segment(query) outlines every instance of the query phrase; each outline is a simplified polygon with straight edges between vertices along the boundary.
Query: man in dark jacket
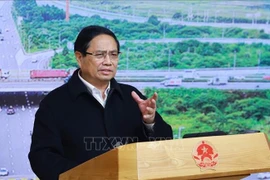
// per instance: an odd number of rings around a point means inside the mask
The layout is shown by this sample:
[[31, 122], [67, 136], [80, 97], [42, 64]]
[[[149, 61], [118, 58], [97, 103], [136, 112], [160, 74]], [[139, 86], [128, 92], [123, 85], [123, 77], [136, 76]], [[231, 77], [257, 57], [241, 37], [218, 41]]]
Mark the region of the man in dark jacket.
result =
[[86, 161], [110, 150], [120, 145], [135, 142], [139, 142], [153, 140], [159, 140], [172, 139], [172, 129], [162, 118], [156, 111], [156, 105], [157, 95], [156, 93], [147, 100], [135, 87], [118, 83], [114, 78], [116, 73], [120, 50], [119, 42], [113, 32], [104, 27], [96, 26], [89, 26], [82, 29], [75, 42], [74, 51], [79, 67], [73, 74], [69, 81], [60, 87], [50, 92], [41, 102], [35, 117], [31, 148], [29, 155], [30, 164], [35, 174], [42, 180], [57, 180], [60, 174]]

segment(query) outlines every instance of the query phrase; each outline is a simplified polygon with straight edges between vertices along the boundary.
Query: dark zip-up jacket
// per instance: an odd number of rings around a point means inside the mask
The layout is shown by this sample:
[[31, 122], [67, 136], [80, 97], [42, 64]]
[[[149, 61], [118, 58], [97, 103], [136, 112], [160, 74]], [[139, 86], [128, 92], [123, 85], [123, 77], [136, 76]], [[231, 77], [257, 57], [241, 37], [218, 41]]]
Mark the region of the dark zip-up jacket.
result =
[[117, 83], [115, 79], [111, 79], [111, 87], [105, 107], [104, 107], [92, 96], [78, 76], [78, 70], [76, 70], [68, 82], [52, 91], [41, 101], [38, 111], [36, 112], [31, 147], [29, 154], [29, 158], [32, 169], [37, 176], [42, 180], [57, 180], [60, 174], [86, 161], [110, 150], [117, 146], [128, 143], [164, 139], [172, 139], [172, 131], [171, 126], [166, 123], [156, 111], [154, 131], [149, 134], [142, 120], [142, 115], [137, 104], [131, 96], [131, 92], [135, 91], [141, 98], [146, 99], [136, 88], [128, 85]]

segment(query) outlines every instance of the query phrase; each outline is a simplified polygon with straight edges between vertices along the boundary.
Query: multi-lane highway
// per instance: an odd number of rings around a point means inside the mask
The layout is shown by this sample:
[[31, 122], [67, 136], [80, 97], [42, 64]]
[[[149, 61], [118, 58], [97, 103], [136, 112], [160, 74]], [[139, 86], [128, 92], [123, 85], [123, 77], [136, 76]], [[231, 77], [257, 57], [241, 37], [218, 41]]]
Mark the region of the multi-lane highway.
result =
[[[48, 92], [64, 84], [64, 81], [46, 82], [34, 81], [36, 82], [27, 83], [21, 82], [10, 82], [0, 83], [0, 91], [3, 92], [15, 92], [13, 91], [20, 92]], [[207, 82], [182, 82], [182, 83], [178, 88], [211, 88], [227, 90], [249, 90], [270, 89], [270, 81], [269, 83], [259, 82], [229, 82], [225, 85], [210, 85], [209, 86]], [[175, 86], [170, 86], [166, 87], [160, 82], [121, 82], [119, 83], [123, 83], [131, 85], [141, 90], [145, 89], [146, 87], [159, 88], [176, 88]]]
[[[215, 69], [197, 69], [192, 72], [196, 72], [197, 78], [209, 79], [212, 77], [223, 76], [240, 77], [257, 77], [256, 81], [252, 82], [243, 82], [230, 82], [226, 85], [220, 86], [209, 86], [206, 81], [202, 82], [183, 82], [181, 87], [190, 88], [207, 88], [230, 89], [270, 89], [270, 82], [260, 82], [257, 80], [262, 80], [263, 75], [270, 74], [270, 68], [264, 67], [260, 68], [237, 68], [223, 69], [219, 68]], [[24, 91], [49, 91], [63, 84], [65, 82], [62, 80], [46, 80], [30, 79], [30, 70], [23, 70], [19, 71], [12, 71], [12, 75], [6, 80], [0, 80], [0, 91], [5, 92], [11, 92], [15, 91], [19, 92]], [[159, 71], [152, 70], [150, 71], [145, 71], [131, 70], [127, 71], [123, 70], [119, 70], [116, 75], [116, 79], [120, 81], [124, 81], [129, 84], [133, 85], [139, 89], [143, 89], [147, 87], [164, 88], [164, 85], [160, 84], [161, 81], [167, 77], [184, 77], [187, 71], [183, 70]], [[124, 79], [133, 79], [141, 79], [141, 81], [133, 82]], [[152, 81], [146, 82], [146, 79], [153, 79]], [[158, 76], [160, 80], [153, 80], [157, 78]]]
[[1, 14], [0, 21], [0, 27], [2, 31], [2, 34], [0, 34], [4, 37], [4, 41], [0, 41], [0, 67], [3, 69], [18, 69], [18, 67], [15, 56], [19, 49], [20, 46], [21, 48], [20, 41], [15, 26], [11, 13], [11, 3], [13, 2], [8, 3], [4, 2], [5, 3], [1, 3], [0, 10]]
[[[3, 1], [0, 8], [1, 15], [0, 20], [0, 27], [2, 30], [2, 35], [4, 36], [4, 40], [0, 42], [0, 53], [1, 51], [0, 60], [0, 68], [6, 70], [20, 70], [21, 68], [21, 64], [25, 61], [31, 60], [30, 59], [30, 55], [27, 55], [25, 51], [22, 47], [21, 41], [16, 27], [12, 17], [11, 12], [12, 1]], [[32, 66], [32, 68], [36, 68], [34, 67]]]
[[[14, 92], [6, 93], [0, 92], [0, 122], [1, 126], [0, 135], [0, 145], [1, 149], [0, 158], [0, 167], [4, 167], [9, 170], [9, 174], [8, 178], [15, 178], [20, 180], [20, 178], [34, 178], [35, 176], [31, 169], [28, 159], [28, 154], [30, 146], [31, 138], [30, 131], [32, 131], [34, 118], [34, 115], [37, 109], [40, 100], [44, 97], [43, 93], [29, 92]], [[7, 108], [11, 106], [14, 108], [16, 114], [10, 115], [7, 114]]]
[[[29, 49], [33, 44], [31, 35], [23, 40], [29, 44], [28, 48], [24, 49], [22, 42], [24, 42], [20, 39], [18, 30], [12, 17], [11, 11], [12, 1], [1, 1], [0, 8], [0, 27], [2, 30], [2, 35], [4, 36], [4, 40], [0, 42], [0, 69], [9, 70], [17, 72], [27, 69], [47, 69], [50, 59], [54, 55], [54, 51], [50, 49], [46, 51], [35, 53], [29, 53]], [[20, 24], [18, 23], [18, 27], [20, 31]], [[56, 51], [62, 51], [60, 49]]]
[[[0, 177], [0, 179], [16, 179], [20, 180], [22, 178], [26, 179], [35, 178], [35, 176], [31, 169], [27, 155], [29, 151], [31, 137], [29, 133], [32, 129], [33, 125], [34, 115], [42, 94], [40, 96], [30, 92], [9, 92], [11, 93], [3, 92], [2, 93], [0, 88], [0, 145], [1, 149], [0, 158], [0, 168], [5, 166], [9, 171], [9, 177]], [[27, 63], [31, 56], [27, 54], [22, 48], [22, 45], [11, 14], [11, 9], [12, 1], [0, 1], [0, 26], [4, 40], [0, 42], [0, 68], [6, 70], [20, 72], [21, 68], [27, 67], [35, 69], [38, 65], [36, 64], [24, 66], [24, 63]], [[15, 114], [9, 116], [6, 112], [9, 106], [13, 106], [15, 110]], [[5, 82], [0, 81], [1, 86], [5, 88]]]
[[130, 82], [126, 83], [134, 86], [141, 90], [145, 89], [146, 87], [165, 88], [206, 88], [210, 88], [228, 90], [252, 90], [257, 89], [255, 90], [262, 89], [270, 89], [270, 83], [242, 83], [244, 82], [239, 83], [237, 82], [233, 83], [229, 83], [225, 85], [209, 85], [205, 82], [195, 82], [197, 83], [191, 82], [182, 82], [182, 83], [179, 87], [171, 86], [166, 87], [163, 85], [157, 82]]

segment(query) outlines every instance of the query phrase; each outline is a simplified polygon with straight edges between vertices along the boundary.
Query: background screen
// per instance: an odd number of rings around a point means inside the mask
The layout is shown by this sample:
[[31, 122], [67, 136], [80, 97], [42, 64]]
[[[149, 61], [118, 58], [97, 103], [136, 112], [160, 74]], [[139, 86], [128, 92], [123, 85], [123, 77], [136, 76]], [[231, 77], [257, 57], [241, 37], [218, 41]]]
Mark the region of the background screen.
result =
[[73, 44], [77, 35], [82, 28], [89, 25], [100, 25], [111, 29], [119, 39], [121, 47], [121, 52], [116, 80], [135, 86], [148, 97], [157, 92], [159, 96], [157, 101], [158, 111], [162, 116], [173, 128], [174, 138], [182, 138], [185, 134], [214, 131], [223, 131], [229, 134], [246, 133], [250, 131], [258, 131], [263, 132], [270, 136], [270, 28], [270, 2], [261, 0], [239, 1], [191, 1], [171, 0], [161, 1], [117, 0], [70, 1], [1, 0], [0, 5], [0, 120], [1, 127], [0, 132], [0, 167], [6, 168], [10, 174], [0, 179], [9, 178], [34, 178], [27, 156], [29, 150], [35, 113], [41, 101], [47, 93], [67, 82], [74, 70], [78, 67], [73, 52]]

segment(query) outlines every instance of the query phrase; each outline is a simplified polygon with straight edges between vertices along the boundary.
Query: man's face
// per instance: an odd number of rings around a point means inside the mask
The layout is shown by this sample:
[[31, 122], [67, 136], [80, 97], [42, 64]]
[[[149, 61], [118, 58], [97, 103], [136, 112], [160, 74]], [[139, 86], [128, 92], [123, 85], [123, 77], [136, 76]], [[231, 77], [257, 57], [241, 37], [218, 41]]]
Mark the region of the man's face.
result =
[[84, 58], [80, 52], [76, 52], [75, 54], [79, 65], [81, 69], [81, 74], [84, 79], [94, 85], [98, 85], [102, 84], [107, 83], [115, 76], [117, 68], [118, 62], [118, 53], [117, 44], [113, 37], [106, 35], [102, 34], [104, 35], [99, 35], [92, 39], [89, 47], [86, 51], [86, 53], [89, 53]]

